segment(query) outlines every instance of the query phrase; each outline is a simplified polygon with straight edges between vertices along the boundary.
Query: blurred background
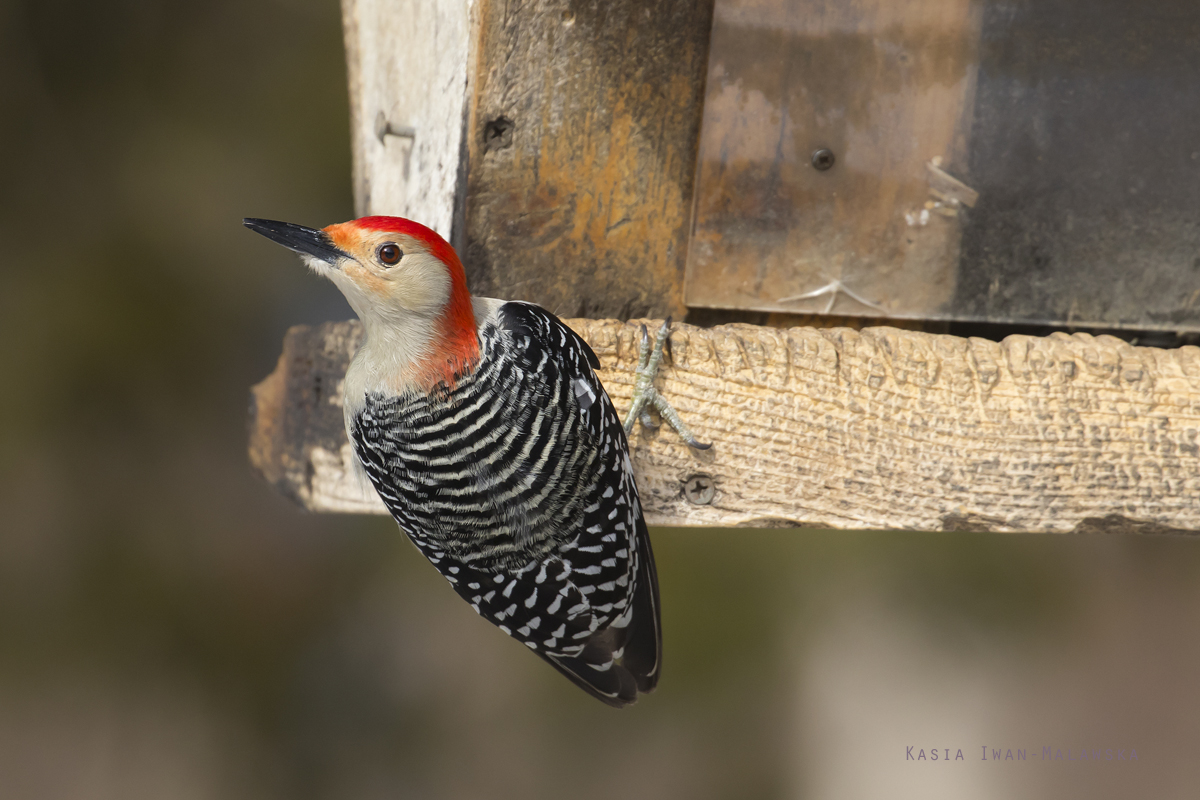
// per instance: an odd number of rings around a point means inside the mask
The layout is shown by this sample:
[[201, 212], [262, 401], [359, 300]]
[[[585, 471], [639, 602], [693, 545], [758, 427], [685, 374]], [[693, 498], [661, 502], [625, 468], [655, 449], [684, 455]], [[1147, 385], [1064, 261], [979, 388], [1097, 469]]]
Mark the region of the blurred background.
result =
[[[619, 713], [592, 701], [470, 610], [385, 518], [305, 515], [252, 473], [245, 455], [248, 388], [272, 370], [287, 326], [352, 316], [340, 295], [286, 252], [240, 227], [247, 214], [320, 226], [352, 217], [349, 126], [339, 9], [335, 0], [108, 0], [9, 0], [0, 3], [0, 175], [0, 798], [465, 798], [552, 797], [822, 798], [1187, 797], [1200, 779], [1194, 747], [1200, 740], [1200, 544], [1187, 538], [654, 529], [664, 606], [666, 672], [658, 693]], [[1079, 760], [1080, 750], [1113, 752], [1113, 760]]]

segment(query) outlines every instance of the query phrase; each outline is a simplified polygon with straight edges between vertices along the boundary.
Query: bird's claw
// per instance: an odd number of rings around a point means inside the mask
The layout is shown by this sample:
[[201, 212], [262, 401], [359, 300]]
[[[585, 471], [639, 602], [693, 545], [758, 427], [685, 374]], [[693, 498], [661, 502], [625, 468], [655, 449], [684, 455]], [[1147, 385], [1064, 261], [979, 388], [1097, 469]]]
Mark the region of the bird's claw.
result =
[[652, 406], [657, 411], [661, 419], [669, 423], [688, 445], [698, 450], [710, 449], [711, 445], [697, 441], [675, 410], [652, 384], [662, 359], [664, 348], [668, 343], [671, 320], [669, 316], [658, 331], [652, 346], [646, 325], [642, 325], [639, 346], [638, 366], [636, 370], [632, 403], [624, 423], [625, 433], [630, 434], [635, 420], [652, 430], [659, 428], [659, 424], [654, 424], [648, 409]]

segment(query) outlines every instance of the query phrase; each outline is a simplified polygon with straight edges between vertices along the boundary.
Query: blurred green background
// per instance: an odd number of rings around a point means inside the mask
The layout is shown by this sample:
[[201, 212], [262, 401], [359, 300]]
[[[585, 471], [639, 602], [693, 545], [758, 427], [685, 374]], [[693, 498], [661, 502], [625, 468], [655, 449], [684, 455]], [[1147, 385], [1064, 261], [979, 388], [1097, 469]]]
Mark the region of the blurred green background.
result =
[[[520, 798], [1192, 797], [1197, 780], [1200, 544], [1190, 539], [663, 529], [653, 531], [663, 591], [667, 667], [658, 693], [619, 713], [588, 698], [461, 603], [387, 519], [306, 515], [270, 490], [249, 468], [245, 454], [248, 387], [271, 371], [287, 326], [352, 316], [338, 291], [310, 276], [292, 256], [240, 227], [247, 214], [320, 225], [352, 217], [348, 115], [339, 10], [334, 0], [110, 0], [0, 1], [0, 143], [3, 147], [0, 271], [0, 798]], [[1066, 761], [1085, 748], [1136, 748], [1138, 761]], [[906, 761], [907, 747], [964, 752], [964, 761]], [[980, 761], [981, 747], [1026, 750], [1027, 761]], [[1042, 747], [1063, 750], [1064, 760], [1041, 761]]]

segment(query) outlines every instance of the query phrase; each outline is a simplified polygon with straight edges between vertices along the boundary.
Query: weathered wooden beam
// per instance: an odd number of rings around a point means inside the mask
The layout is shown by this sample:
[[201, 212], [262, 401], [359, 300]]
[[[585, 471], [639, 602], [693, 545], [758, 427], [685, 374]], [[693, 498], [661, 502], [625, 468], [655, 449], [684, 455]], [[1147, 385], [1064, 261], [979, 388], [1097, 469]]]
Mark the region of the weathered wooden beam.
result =
[[479, 46], [467, 123], [468, 170], [463, 250], [473, 290], [483, 295], [533, 300], [561, 315], [622, 318], [683, 313], [683, 278], [714, 0], [609, 0], [599, 3], [535, 0], [519, 5], [481, 0]]
[[[763, 526], [1060, 532], [1103, 531], [1156, 532], [1200, 531], [1200, 348], [1160, 349], [1134, 347], [1114, 337], [1058, 334], [1045, 338], [1012, 335], [1000, 343], [893, 329], [777, 329], [731, 324], [710, 329], [677, 326], [670, 339], [672, 359], [663, 369], [658, 384], [712, 450], [692, 452], [670, 430], [634, 432], [630, 444], [647, 518], [654, 525]], [[270, 481], [313, 511], [384, 513], [381, 503], [353, 477], [341, 418], [340, 381], [362, 331], [356, 322], [292, 328], [276, 371], [254, 389], [250, 459]], [[578, 319], [566, 321], [591, 344], [602, 362], [601, 378], [619, 409], [627, 408], [636, 358], [637, 323]]]

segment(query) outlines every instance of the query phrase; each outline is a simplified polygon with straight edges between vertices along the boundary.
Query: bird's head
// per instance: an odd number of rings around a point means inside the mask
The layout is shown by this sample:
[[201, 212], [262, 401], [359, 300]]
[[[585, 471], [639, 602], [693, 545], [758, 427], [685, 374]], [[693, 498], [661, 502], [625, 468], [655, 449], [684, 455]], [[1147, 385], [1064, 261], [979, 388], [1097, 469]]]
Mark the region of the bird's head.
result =
[[245, 226], [297, 252], [313, 271], [334, 281], [363, 322], [369, 338], [398, 338], [412, 350], [411, 359], [419, 361], [448, 359], [453, 365], [468, 361], [478, 352], [475, 319], [463, 267], [455, 251], [444, 239], [428, 227], [401, 217], [371, 216], [329, 226], [320, 230], [289, 223], [249, 218], [244, 220]]

